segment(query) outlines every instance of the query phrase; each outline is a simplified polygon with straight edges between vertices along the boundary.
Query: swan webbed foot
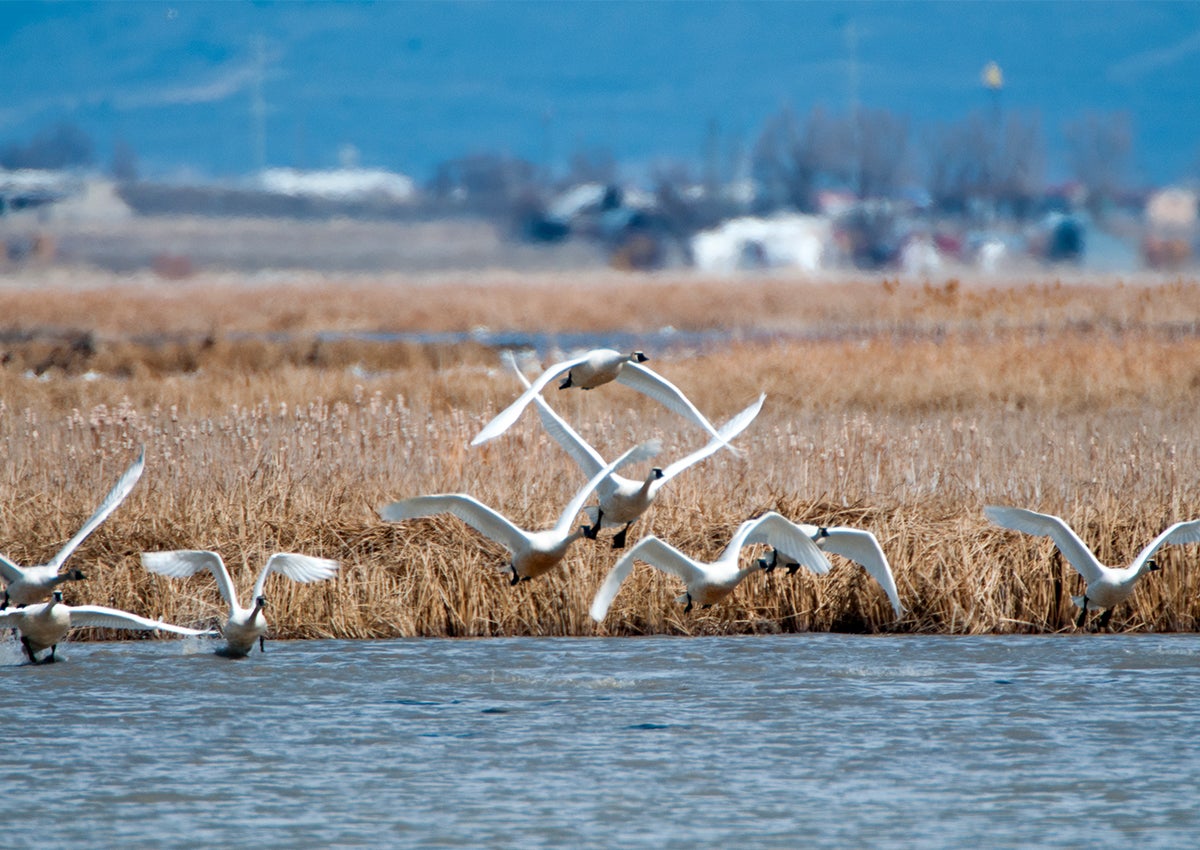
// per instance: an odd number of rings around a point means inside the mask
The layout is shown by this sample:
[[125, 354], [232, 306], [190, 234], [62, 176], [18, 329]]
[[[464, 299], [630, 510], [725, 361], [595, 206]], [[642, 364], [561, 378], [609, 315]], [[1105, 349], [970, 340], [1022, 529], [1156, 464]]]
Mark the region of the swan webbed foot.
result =
[[760, 569], [767, 573], [772, 573], [776, 568], [778, 564], [778, 550], [772, 547], [770, 558], [759, 558], [758, 562]]
[[10, 600], [9, 594], [6, 591], [3, 596], [3, 600], [0, 603], [0, 610], [4, 610], [8, 607]]
[[1110, 608], [1105, 610], [1105, 611], [1097, 623], [1097, 629], [1106, 629], [1111, 619], [1114, 608]]
[[1077, 628], [1082, 628], [1086, 619], [1088, 599], [1084, 595], [1082, 602], [1081, 611], [1076, 623]]
[[583, 527], [584, 538], [592, 540], [596, 540], [602, 523], [603, 511], [598, 508], [596, 518], [592, 525]]
[[514, 567], [511, 568], [512, 572], [512, 576], [510, 580], [510, 586], [515, 586], [520, 582], [521, 578]]
[[690, 592], [686, 596], [687, 602], [683, 613], [690, 613], [693, 608], [693, 603], [692, 598]]
[[558, 387], [560, 390], [569, 388], [573, 386], [572, 381], [572, 377], [569, 371], [566, 376], [563, 380]]
[[627, 533], [631, 524], [630, 522], [613, 537], [612, 544], [612, 549], [620, 549], [626, 546]]

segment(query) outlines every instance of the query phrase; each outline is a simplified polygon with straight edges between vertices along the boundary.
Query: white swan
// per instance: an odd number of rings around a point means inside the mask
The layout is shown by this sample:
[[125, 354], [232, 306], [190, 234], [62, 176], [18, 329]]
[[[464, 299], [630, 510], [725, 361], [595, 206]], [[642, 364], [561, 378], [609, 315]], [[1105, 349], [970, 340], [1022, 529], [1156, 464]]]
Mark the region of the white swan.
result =
[[641, 539], [621, 557], [611, 570], [595, 596], [590, 609], [590, 616], [598, 622], [604, 618], [623, 581], [629, 574], [635, 560], [641, 560], [684, 581], [687, 589], [676, 601], [686, 603], [685, 612], [690, 612], [694, 604], [710, 606], [727, 597], [745, 577], [761, 569], [758, 563], [742, 569], [738, 567], [740, 551], [744, 546], [755, 543], [766, 543], [792, 556], [816, 573], [826, 573], [830, 568], [829, 562], [802, 529], [778, 513], [769, 512], [761, 516], [742, 523], [718, 559], [711, 563], [700, 563], [652, 535]]
[[627, 355], [611, 349], [595, 349], [583, 355], [550, 366], [511, 404], [487, 424], [471, 441], [471, 445], [478, 445], [499, 436], [515, 422], [525, 408], [548, 382], [564, 371], [569, 372], [558, 388], [578, 387], [584, 389], [591, 389], [615, 380], [632, 388], [659, 402], [669, 409], [703, 428], [714, 437], [719, 434], [714, 427], [684, 395], [677, 387], [655, 372], [641, 365], [649, 359], [640, 350]]
[[22, 606], [46, 600], [57, 586], [63, 582], [84, 580], [85, 576], [80, 570], [74, 569], [60, 573], [61, 566], [80, 544], [122, 503], [139, 479], [143, 471], [145, 463], [145, 450], [143, 446], [136, 460], [123, 474], [112, 488], [94, 513], [77, 532], [46, 565], [21, 567], [0, 554], [0, 575], [6, 583], [3, 599], [0, 603], [0, 610], [7, 608], [9, 604]]
[[[825, 527], [799, 523], [799, 527], [813, 540], [821, 551], [836, 554], [861, 565], [883, 588], [897, 618], [904, 614], [890, 565], [876, 537], [869, 531], [847, 527]], [[785, 553], [775, 550], [770, 556], [759, 559], [759, 565], [769, 573], [777, 567], [786, 567], [789, 575], [793, 575], [802, 565]]]
[[0, 612], [0, 628], [15, 628], [20, 632], [22, 645], [31, 663], [39, 663], [36, 654], [48, 648], [50, 652], [40, 663], [51, 663], [57, 660], [55, 654], [57, 645], [72, 628], [83, 627], [162, 631], [184, 635], [206, 635], [212, 632], [171, 625], [161, 621], [152, 620], [120, 610], [101, 606], [71, 606], [62, 602], [62, 591], [53, 590], [50, 602], [33, 604]]
[[[602, 525], [624, 527], [613, 537], [612, 548], [624, 548], [629, 528], [653, 503], [660, 489], [674, 477], [717, 451], [739, 434], [756, 418], [765, 400], [765, 395], [727, 422], [705, 446], [664, 468], [654, 467], [642, 482], [611, 473], [596, 486], [599, 503], [598, 507], [585, 509], [593, 525], [584, 534], [590, 539], [595, 539]], [[538, 393], [532, 397], [546, 430], [575, 461], [586, 475], [593, 476], [606, 465], [598, 452], [552, 409]], [[525, 387], [531, 386], [509, 355], [509, 360]]]
[[1108, 625], [1114, 607], [1122, 603], [1132, 594], [1139, 578], [1146, 573], [1159, 570], [1159, 566], [1151, 557], [1156, 550], [1165, 544], [1183, 544], [1200, 542], [1200, 519], [1172, 524], [1140, 551], [1131, 564], [1123, 569], [1103, 565], [1070, 527], [1059, 517], [1014, 507], [986, 506], [983, 511], [991, 521], [1002, 527], [1039, 536], [1048, 536], [1086, 583], [1084, 595], [1072, 597], [1072, 601], [1081, 609], [1076, 625], [1082, 628], [1089, 610], [1106, 609], [1098, 625], [1102, 628]]
[[207, 570], [215, 577], [219, 592], [229, 606], [229, 615], [222, 631], [226, 644], [221, 654], [235, 658], [245, 657], [251, 651], [256, 640], [263, 652], [268, 624], [262, 612], [268, 603], [263, 592], [269, 574], [278, 573], [303, 584], [331, 578], [339, 567], [339, 562], [295, 553], [277, 553], [272, 555], [258, 576], [251, 595], [254, 602], [252, 609], [240, 606], [232, 579], [220, 555], [214, 551], [194, 550], [177, 550], [141, 553], [142, 565], [149, 571], [172, 577], [185, 577]]
[[656, 454], [659, 449], [658, 441], [650, 441], [628, 451], [615, 461], [599, 470], [576, 494], [563, 511], [554, 527], [546, 531], [530, 532], [518, 527], [500, 513], [466, 494], [442, 494], [416, 497], [382, 506], [378, 511], [384, 521], [399, 521], [449, 512], [468, 524], [487, 537], [505, 546], [512, 553], [511, 564], [503, 571], [512, 573], [510, 584], [534, 578], [550, 570], [564, 558], [570, 545], [584, 534], [584, 527], [570, 530], [586, 499], [604, 477], [625, 464], [643, 460]]

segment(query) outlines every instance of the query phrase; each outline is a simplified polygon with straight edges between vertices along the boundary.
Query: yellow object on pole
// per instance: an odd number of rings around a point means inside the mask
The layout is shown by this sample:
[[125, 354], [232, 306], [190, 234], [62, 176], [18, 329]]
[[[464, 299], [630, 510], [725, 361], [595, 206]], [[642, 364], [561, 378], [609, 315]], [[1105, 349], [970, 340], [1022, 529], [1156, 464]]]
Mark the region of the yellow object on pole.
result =
[[1001, 68], [995, 61], [987, 62], [982, 73], [982, 80], [984, 85], [989, 89], [998, 90], [1003, 87], [1003, 76]]

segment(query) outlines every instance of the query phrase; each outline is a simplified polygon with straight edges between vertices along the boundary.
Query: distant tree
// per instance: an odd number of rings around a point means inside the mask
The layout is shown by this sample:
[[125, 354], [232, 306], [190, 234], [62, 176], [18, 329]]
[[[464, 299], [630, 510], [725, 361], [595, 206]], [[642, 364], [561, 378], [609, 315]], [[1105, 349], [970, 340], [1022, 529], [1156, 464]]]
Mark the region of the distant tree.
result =
[[802, 125], [791, 108], [785, 106], [780, 113], [767, 119], [752, 152], [752, 173], [763, 189], [763, 203], [768, 208], [787, 206], [806, 213], [817, 210], [818, 190], [831, 183], [846, 183], [852, 171], [851, 149], [853, 141], [853, 130], [849, 123], [830, 115], [818, 106], [813, 109]]
[[1072, 175], [1087, 189], [1088, 205], [1094, 214], [1099, 215], [1115, 200], [1127, 183], [1129, 165], [1133, 149], [1132, 120], [1127, 112], [1104, 113], [1087, 112], [1064, 126], [1069, 165]]
[[481, 153], [446, 161], [436, 166], [434, 178], [429, 185], [430, 194], [436, 199], [452, 202], [463, 208], [486, 214], [509, 213], [517, 202], [526, 203], [531, 194], [537, 194], [535, 166], [526, 160], [501, 154]]
[[894, 193], [901, 185], [908, 169], [908, 121], [886, 110], [859, 109], [851, 116], [833, 114], [817, 105], [801, 123], [788, 106], [767, 120], [751, 154], [752, 173], [763, 188], [767, 207], [788, 206], [806, 213], [818, 209], [819, 194], [824, 188], [844, 188], [861, 198], [885, 197]]
[[980, 204], [994, 212], [1006, 212], [1020, 217], [1029, 211], [1041, 188], [1044, 160], [1040, 123], [1035, 116], [1027, 116], [1012, 112], [1004, 115], [973, 112], [960, 121], [936, 128], [927, 136], [925, 147], [927, 162], [927, 189], [939, 209], [949, 212], [964, 212]]
[[57, 170], [90, 165], [93, 161], [93, 145], [89, 136], [77, 125], [67, 122], [61, 122], [37, 133], [26, 145], [10, 144], [0, 150], [0, 166], [9, 169], [34, 169]]
[[893, 196], [901, 187], [908, 169], [908, 120], [886, 110], [864, 109], [856, 110], [856, 130], [851, 152], [854, 162], [855, 191], [859, 198], [876, 198]]
[[618, 169], [617, 162], [611, 151], [605, 148], [582, 148], [571, 154], [564, 183], [568, 186], [578, 185], [584, 183], [599, 183], [610, 184], [618, 181]]

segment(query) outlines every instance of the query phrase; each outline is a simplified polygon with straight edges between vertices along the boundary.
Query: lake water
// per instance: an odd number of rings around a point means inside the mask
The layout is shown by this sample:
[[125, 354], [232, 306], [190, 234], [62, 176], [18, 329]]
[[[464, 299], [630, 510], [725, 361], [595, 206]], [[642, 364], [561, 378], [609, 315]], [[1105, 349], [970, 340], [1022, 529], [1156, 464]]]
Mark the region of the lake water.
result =
[[6, 847], [423, 847], [520, 848], [1191, 847], [1200, 842], [1200, 636], [898, 637], [801, 635], [718, 638], [429, 640], [268, 642], [266, 652], [238, 662], [213, 656], [198, 640], [64, 644], [62, 664], [22, 666], [15, 641], [0, 643]]

